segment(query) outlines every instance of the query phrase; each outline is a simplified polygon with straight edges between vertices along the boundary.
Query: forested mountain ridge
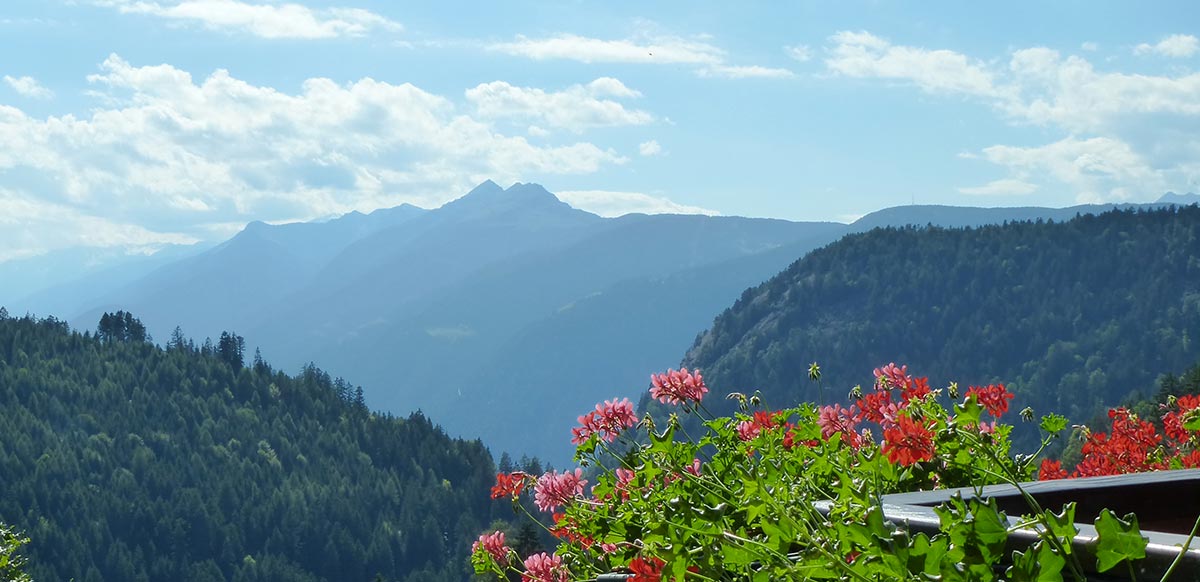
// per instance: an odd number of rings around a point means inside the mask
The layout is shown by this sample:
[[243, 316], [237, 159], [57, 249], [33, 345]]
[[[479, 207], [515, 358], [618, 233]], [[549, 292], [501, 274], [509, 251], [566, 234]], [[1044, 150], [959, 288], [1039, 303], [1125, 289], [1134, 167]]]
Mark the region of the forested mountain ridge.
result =
[[[314, 237], [343, 222], [274, 226], [254, 224], [214, 250], [164, 269], [121, 292], [107, 297], [81, 316], [68, 315], [75, 326], [91, 326], [103, 311], [127, 310], [138, 314], [154, 337], [162, 341], [178, 325], [192, 337], [216, 336], [222, 329], [235, 329], [282, 368], [293, 372], [310, 360], [363, 384], [371, 405], [400, 413], [422, 409], [452, 434], [482, 438], [498, 452], [528, 453], [561, 462], [571, 457], [566, 437], [580, 405], [590, 408], [597, 399], [635, 395], [647, 371], [644, 363], [625, 364], [626, 355], [635, 353], [657, 363], [674, 360], [719, 311], [748, 286], [761, 282], [802, 254], [843, 234], [844, 224], [690, 215], [630, 215], [607, 219], [571, 207], [537, 184], [516, 184], [505, 189], [489, 181], [440, 208], [412, 213], [343, 244], [314, 258], [300, 240], [278, 236], [283, 230], [304, 230]], [[593, 338], [606, 337], [617, 323], [632, 340], [603, 342], [539, 364], [553, 377], [527, 375], [526, 361], [539, 358], [535, 345], [584, 345]], [[660, 283], [668, 278], [720, 265], [730, 267], [720, 285], [675, 288], [671, 302], [660, 302]], [[537, 395], [552, 417], [544, 438], [529, 439], [502, 426], [505, 422], [530, 423], [544, 420], [520, 400]], [[482, 415], [472, 414], [484, 388], [487, 396], [509, 395]], [[558, 377], [585, 367], [594, 372], [565, 390]], [[631, 315], [613, 307], [652, 304], [658, 309]]]
[[867, 214], [850, 224], [848, 232], [865, 232], [878, 227], [925, 226], [937, 226], [949, 228], [974, 227], [1024, 221], [1050, 220], [1062, 222], [1084, 214], [1096, 215], [1113, 210], [1151, 210], [1176, 205], [1184, 205], [1196, 202], [1187, 196], [1168, 193], [1154, 203], [1133, 204], [1129, 203], [1087, 204], [1061, 208], [1033, 207], [972, 207], [937, 205], [914, 205], [890, 207]]
[[[52, 312], [79, 327], [91, 326], [103, 312], [121, 309], [137, 313], [155, 338], [164, 339], [177, 325], [194, 337], [215, 336], [225, 329], [236, 329], [282, 368], [294, 372], [310, 360], [364, 384], [371, 405], [402, 414], [421, 408], [452, 434], [482, 438], [496, 450], [531, 454], [562, 462], [572, 453], [565, 439], [574, 418], [600, 399], [638, 395], [649, 372], [676, 360], [715, 317], [747, 288], [765, 281], [813, 249], [871, 225], [972, 225], [1100, 212], [1110, 206], [1082, 206], [1065, 209], [1015, 208], [898, 207], [869, 214], [853, 224], [688, 215], [632, 215], [604, 218], [573, 208], [537, 184], [515, 184], [507, 189], [487, 180], [462, 197], [430, 211], [407, 206], [345, 216], [328, 222], [275, 225], [252, 223], [231, 239], [206, 252], [166, 266], [118, 291], [93, 300], [84, 314]], [[528, 434], [507, 430], [514, 421], [530, 428]], [[536, 411], [523, 404], [531, 398], [541, 403]]]
[[848, 236], [808, 255], [766, 283], [748, 290], [700, 336], [682, 363], [702, 369], [709, 385], [723, 392], [762, 390], [767, 401], [781, 406], [818, 398], [818, 385], [806, 377], [808, 363], [820, 362], [827, 400], [842, 400], [853, 385], [870, 382], [870, 369], [887, 362], [903, 363], [940, 385], [953, 380], [962, 385], [1004, 382], [1016, 393], [1018, 406], [1033, 406], [1039, 413], [1058, 411], [1078, 420], [1090, 419], [1102, 406], [1118, 404], [1133, 392], [1152, 390], [1159, 372], [1186, 368], [1200, 357], [1200, 346], [1192, 336], [1200, 329], [1200, 208], [1194, 206], [1145, 211], [1128, 210], [1081, 216], [1067, 222], [1021, 222], [977, 228], [885, 228]]
[[190, 581], [347, 580], [464, 580], [469, 574], [463, 551], [493, 517], [512, 514], [487, 499], [496, 468], [482, 443], [451, 439], [419, 413], [404, 420], [370, 412], [354, 387], [309, 365], [295, 378], [276, 371], [260, 359], [246, 357], [239, 337], [225, 333], [218, 344], [199, 347], [176, 335], [164, 349], [140, 340], [145, 334], [128, 316], [104, 319], [103, 338], [71, 331], [59, 320], [10, 317], [0, 308], [0, 519], [31, 536], [29, 572], [38, 580], [186, 580]]

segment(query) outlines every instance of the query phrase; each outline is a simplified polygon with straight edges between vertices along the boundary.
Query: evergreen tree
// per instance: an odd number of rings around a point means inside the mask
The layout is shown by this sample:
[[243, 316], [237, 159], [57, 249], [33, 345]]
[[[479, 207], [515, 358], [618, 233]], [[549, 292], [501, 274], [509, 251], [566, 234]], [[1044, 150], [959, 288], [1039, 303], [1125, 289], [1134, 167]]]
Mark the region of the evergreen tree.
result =
[[217, 354], [220, 359], [236, 371], [240, 371], [244, 365], [244, 351], [245, 343], [242, 337], [230, 332], [223, 331], [219, 339], [217, 347]]

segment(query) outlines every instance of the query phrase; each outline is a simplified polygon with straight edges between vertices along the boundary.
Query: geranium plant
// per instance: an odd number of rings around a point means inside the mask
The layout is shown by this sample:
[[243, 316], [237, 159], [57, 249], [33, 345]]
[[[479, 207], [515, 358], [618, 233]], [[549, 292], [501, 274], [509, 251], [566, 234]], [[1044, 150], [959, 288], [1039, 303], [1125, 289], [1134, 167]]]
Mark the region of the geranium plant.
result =
[[[729, 418], [710, 415], [703, 402], [709, 391], [700, 372], [685, 369], [652, 376], [650, 395], [680, 411], [664, 419], [638, 418], [628, 400], [607, 401], [581, 417], [572, 435], [579, 464], [600, 468], [591, 485], [581, 469], [538, 476], [515, 473], [498, 475], [492, 498], [511, 498], [520, 511], [519, 497], [532, 490], [536, 507], [554, 517], [550, 531], [562, 541], [554, 553], [519, 557], [505, 545], [501, 532], [484, 534], [475, 545], [472, 560], [478, 573], [519, 574], [526, 581], [588, 580], [605, 573], [625, 572], [635, 581], [682, 580], [1085, 580], [1087, 569], [1071, 545], [1077, 533], [1073, 507], [1043, 508], [1022, 490], [1029, 510], [1014, 522], [981, 494], [983, 485], [1006, 483], [1017, 486], [1034, 478], [1042, 452], [1068, 425], [1061, 415], [1041, 417], [1042, 445], [1034, 454], [1015, 455], [1009, 450], [1012, 425], [1001, 422], [1014, 396], [1001, 385], [932, 389], [927, 378], [911, 376], [905, 366], [888, 365], [875, 370], [873, 387], [853, 393], [850, 406], [805, 404], [776, 411], [762, 407], [757, 396], [731, 395], [741, 410]], [[936, 509], [941, 524], [937, 534], [915, 533], [885, 519], [880, 500], [883, 494], [952, 487], [974, 487], [976, 495], [956, 498]], [[1106, 571], [1143, 557], [1146, 543], [1133, 522], [1105, 511], [1097, 519], [1096, 571]], [[1091, 457], [1120, 439], [1121, 447], [1157, 445], [1133, 419], [1117, 414], [1112, 437], [1085, 449], [1079, 471], [1090, 471]], [[1194, 444], [1198, 427], [1189, 402], [1182, 402], [1168, 430]], [[1190, 464], [1192, 448], [1167, 455], [1153, 453], [1127, 461], [1155, 468]], [[1039, 540], [1022, 552], [1005, 552], [1006, 540], [1014, 529], [1034, 530]], [[678, 414], [697, 415], [703, 420], [704, 434], [689, 435]], [[1042, 461], [1042, 477], [1060, 477], [1061, 466]], [[1025, 409], [1021, 418], [1032, 421], [1032, 412]]]

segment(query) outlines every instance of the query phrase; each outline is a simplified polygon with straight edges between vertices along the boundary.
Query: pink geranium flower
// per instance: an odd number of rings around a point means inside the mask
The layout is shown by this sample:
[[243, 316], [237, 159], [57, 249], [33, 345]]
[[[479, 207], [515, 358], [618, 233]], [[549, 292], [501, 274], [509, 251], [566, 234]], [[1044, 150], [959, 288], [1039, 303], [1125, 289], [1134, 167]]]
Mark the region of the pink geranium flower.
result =
[[505, 534], [501, 531], [496, 531], [490, 534], [481, 534], [479, 538], [472, 546], [472, 551], [477, 553], [481, 547], [488, 552], [497, 563], [504, 567], [508, 562], [508, 556], [511, 551], [511, 549], [505, 545]]
[[582, 496], [587, 480], [582, 479], [582, 469], [576, 468], [574, 472], [565, 472], [560, 474], [552, 471], [547, 473], [540, 477], [535, 485], [535, 505], [542, 511], [551, 511], [558, 507], [566, 505], [578, 496]]
[[602, 439], [610, 443], [624, 430], [637, 424], [638, 420], [631, 402], [626, 398], [619, 401], [615, 399], [596, 405], [595, 410], [577, 418], [581, 426], [572, 429], [572, 443], [578, 445], [586, 441], [594, 434], [599, 434]]
[[529, 556], [524, 562], [525, 571], [522, 575], [522, 582], [568, 582], [569, 572], [562, 562], [562, 558], [556, 555], [550, 555], [543, 552]]
[[650, 390], [651, 396], [664, 403], [675, 404], [682, 404], [699, 403], [708, 390], [699, 371], [689, 372], [687, 368], [683, 368], [679, 371], [671, 370], [664, 374], [651, 375], [652, 386]]

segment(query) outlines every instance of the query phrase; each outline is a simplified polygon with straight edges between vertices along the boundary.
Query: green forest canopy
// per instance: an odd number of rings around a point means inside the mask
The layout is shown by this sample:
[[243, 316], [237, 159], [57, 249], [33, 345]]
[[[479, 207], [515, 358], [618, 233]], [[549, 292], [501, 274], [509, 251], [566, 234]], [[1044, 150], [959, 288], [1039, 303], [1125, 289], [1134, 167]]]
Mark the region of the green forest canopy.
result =
[[976, 228], [885, 228], [846, 237], [806, 256], [769, 281], [748, 291], [697, 340], [683, 364], [701, 368], [709, 385], [722, 392], [762, 390], [766, 402], [777, 407], [819, 398], [819, 385], [807, 379], [807, 366], [814, 361], [821, 363], [826, 401], [842, 400], [853, 385], [871, 382], [870, 370], [889, 361], [909, 365], [914, 374], [928, 375], [935, 385], [1005, 383], [1017, 394], [1016, 407], [1032, 406], [1040, 413], [1056, 411], [1078, 421], [1088, 421], [1104, 408], [1153, 390], [1158, 374], [1185, 369], [1200, 359], [1200, 345], [1193, 336], [1200, 332], [1200, 208], [1193, 206], [1151, 211], [1121, 211], [1081, 216], [1066, 222], [1022, 222]]
[[321, 580], [462, 580], [470, 569], [465, 554], [475, 536], [498, 516], [511, 517], [511, 508], [488, 499], [496, 469], [482, 443], [451, 439], [419, 413], [405, 419], [372, 413], [363, 404], [360, 391], [310, 365], [294, 378], [274, 370], [259, 357], [243, 366], [244, 343], [233, 333], [199, 347], [177, 332], [164, 349], [147, 342], [141, 323], [127, 313], [106, 314], [99, 334], [77, 333], [55, 319], [12, 318], [0, 307], [0, 497], [0, 518], [33, 539], [24, 550], [34, 580], [183, 580], [188, 581]]

